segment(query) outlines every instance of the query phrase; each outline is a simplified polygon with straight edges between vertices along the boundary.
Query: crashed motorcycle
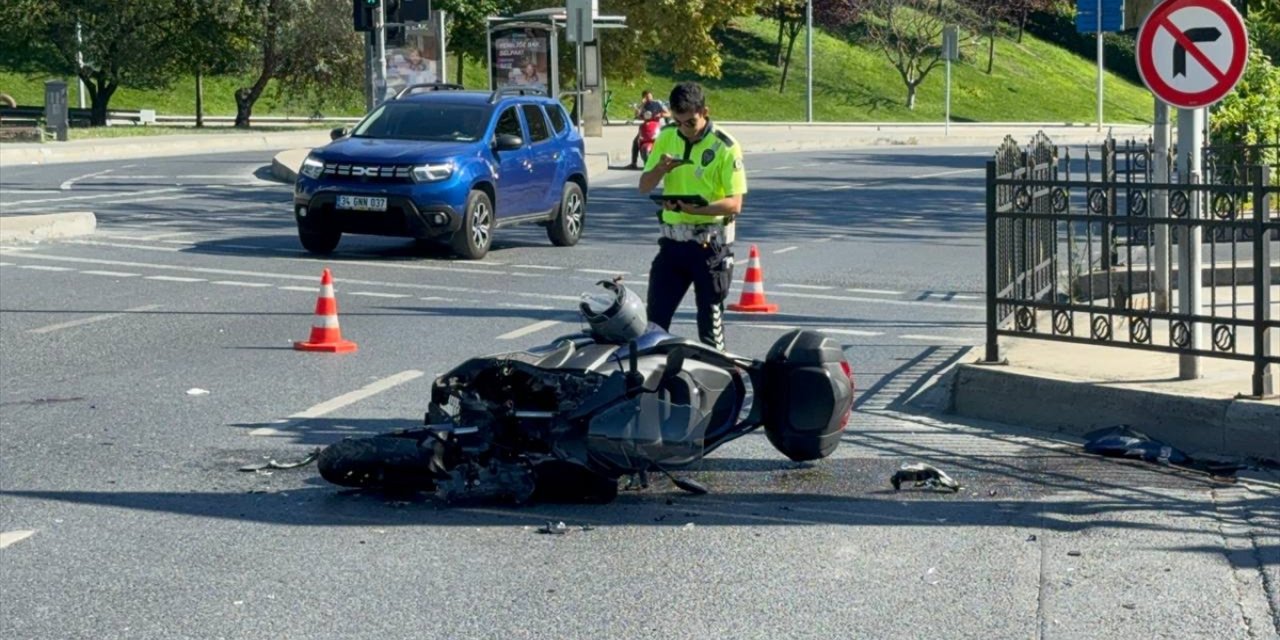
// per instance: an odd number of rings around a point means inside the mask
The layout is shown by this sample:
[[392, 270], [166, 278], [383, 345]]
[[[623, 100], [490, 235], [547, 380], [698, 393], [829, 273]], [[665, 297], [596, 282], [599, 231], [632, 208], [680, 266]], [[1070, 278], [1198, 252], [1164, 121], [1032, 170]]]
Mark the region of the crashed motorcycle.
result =
[[647, 478], [648, 473], [664, 473], [684, 490], [702, 494], [706, 489], [693, 481], [676, 478], [670, 471], [689, 467], [724, 444], [763, 427], [770, 443], [790, 460], [807, 461], [828, 457], [837, 447], [849, 419], [854, 392], [853, 374], [838, 342], [816, 331], [793, 330], [779, 338], [762, 361], [730, 354], [670, 334], [646, 321], [642, 302], [621, 284], [605, 281], [603, 293], [579, 304], [589, 329], [529, 349], [470, 359], [434, 380], [424, 426], [374, 436], [344, 439], [324, 449], [317, 460], [321, 476], [337, 485], [397, 491], [432, 491], [446, 501], [473, 500], [608, 502], [616, 498], [621, 479]]

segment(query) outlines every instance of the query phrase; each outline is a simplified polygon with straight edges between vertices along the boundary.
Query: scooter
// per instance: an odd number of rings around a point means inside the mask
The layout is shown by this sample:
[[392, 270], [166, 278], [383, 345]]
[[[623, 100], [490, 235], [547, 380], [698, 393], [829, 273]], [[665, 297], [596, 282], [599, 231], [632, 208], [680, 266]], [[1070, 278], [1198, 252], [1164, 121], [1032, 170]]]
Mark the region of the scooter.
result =
[[649, 111], [644, 111], [642, 115], [642, 120], [639, 126], [638, 141], [639, 152], [642, 163], [647, 162], [648, 158], [652, 151], [655, 142], [661, 128], [661, 124], [662, 120], [660, 114], [654, 114]]
[[470, 500], [609, 502], [616, 498], [621, 477], [647, 479], [649, 473], [665, 473], [681, 490], [704, 494], [708, 488], [670, 473], [697, 463], [720, 446], [763, 427], [772, 446], [793, 461], [824, 459], [836, 449], [849, 421], [854, 392], [853, 373], [839, 343], [817, 331], [793, 330], [779, 338], [762, 361], [730, 354], [670, 334], [645, 320], [643, 333], [625, 343], [609, 342], [587, 332], [562, 336], [543, 346], [467, 360], [434, 380], [423, 426], [375, 436], [345, 439], [322, 450], [318, 460], [320, 474], [336, 485], [384, 490], [433, 492], [446, 502]]

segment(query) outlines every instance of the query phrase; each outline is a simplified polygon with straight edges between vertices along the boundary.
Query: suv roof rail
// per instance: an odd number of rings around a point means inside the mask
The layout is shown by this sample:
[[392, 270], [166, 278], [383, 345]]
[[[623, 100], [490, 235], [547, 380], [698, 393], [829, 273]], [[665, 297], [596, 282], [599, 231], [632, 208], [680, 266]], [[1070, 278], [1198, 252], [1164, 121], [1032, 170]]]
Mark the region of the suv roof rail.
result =
[[465, 89], [462, 85], [453, 83], [424, 83], [422, 84], [413, 84], [405, 87], [396, 94], [395, 98], [400, 99], [410, 94], [417, 89], [430, 89], [431, 91], [448, 90], [461, 90]]
[[516, 95], [523, 96], [527, 95], [540, 96], [547, 96], [547, 91], [543, 89], [532, 87], [503, 87], [492, 92], [489, 99], [489, 103], [494, 103], [501, 97], [509, 95]]

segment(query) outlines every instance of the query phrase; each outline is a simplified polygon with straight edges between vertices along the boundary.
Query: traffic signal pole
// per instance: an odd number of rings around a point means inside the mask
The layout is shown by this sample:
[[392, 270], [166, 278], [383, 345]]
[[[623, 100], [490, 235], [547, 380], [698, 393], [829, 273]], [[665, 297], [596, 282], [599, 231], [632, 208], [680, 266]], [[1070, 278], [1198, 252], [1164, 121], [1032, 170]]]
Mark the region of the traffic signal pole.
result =
[[374, 106], [381, 104], [386, 98], [387, 75], [386, 58], [386, 26], [384, 2], [378, 1], [374, 14], [375, 60], [377, 76], [375, 84]]

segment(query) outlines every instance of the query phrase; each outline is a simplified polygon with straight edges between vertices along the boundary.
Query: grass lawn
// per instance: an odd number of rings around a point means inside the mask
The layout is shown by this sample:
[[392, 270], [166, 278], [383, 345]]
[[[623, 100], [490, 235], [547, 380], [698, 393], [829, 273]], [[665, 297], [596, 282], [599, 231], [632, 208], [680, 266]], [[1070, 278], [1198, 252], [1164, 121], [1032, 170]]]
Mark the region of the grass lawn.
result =
[[[1026, 34], [1022, 44], [998, 38], [993, 74], [985, 74], [986, 40], [962, 51], [963, 59], [952, 64], [952, 122], [1092, 122], [1096, 118], [1094, 62]], [[607, 84], [613, 95], [610, 118], [624, 120], [630, 116], [628, 104], [638, 100], [641, 89], [652, 88], [662, 99], [677, 80], [696, 79], [707, 85], [713, 116], [725, 120], [762, 121], [803, 121], [805, 117], [805, 50], [803, 33], [797, 41], [785, 90], [778, 93], [781, 70], [769, 61], [777, 29], [776, 23], [755, 17], [737, 19], [720, 39], [724, 61], [722, 79], [698, 78], [672, 72], [670, 63], [654, 58], [645, 75], [628, 82], [616, 80]], [[817, 30], [814, 45], [814, 120], [822, 122], [866, 122], [870, 121], [941, 122], [944, 112], [944, 68], [936, 67], [919, 88], [915, 110], [905, 108], [906, 90], [899, 76], [880, 51], [854, 46]], [[195, 110], [195, 85], [193, 77], [180, 77], [166, 90], [119, 89], [109, 105], [115, 109], [155, 109], [160, 115], [192, 115]], [[1110, 122], [1150, 122], [1153, 100], [1146, 89], [1109, 73], [1105, 75], [1104, 118]], [[210, 77], [204, 80], [205, 115], [235, 116], [234, 89], [248, 84], [250, 78]], [[22, 105], [42, 105], [44, 78], [0, 71], [0, 92], [10, 93]], [[255, 105], [254, 116], [311, 117], [312, 113], [304, 104], [277, 96], [271, 85]], [[482, 61], [468, 60], [464, 70], [464, 85], [470, 88], [487, 87], [487, 74]], [[357, 101], [323, 116], [359, 116], [364, 106]], [[142, 127], [112, 127], [110, 135], [137, 135], [122, 133]], [[79, 103], [74, 83], [69, 90], [72, 104]]]

